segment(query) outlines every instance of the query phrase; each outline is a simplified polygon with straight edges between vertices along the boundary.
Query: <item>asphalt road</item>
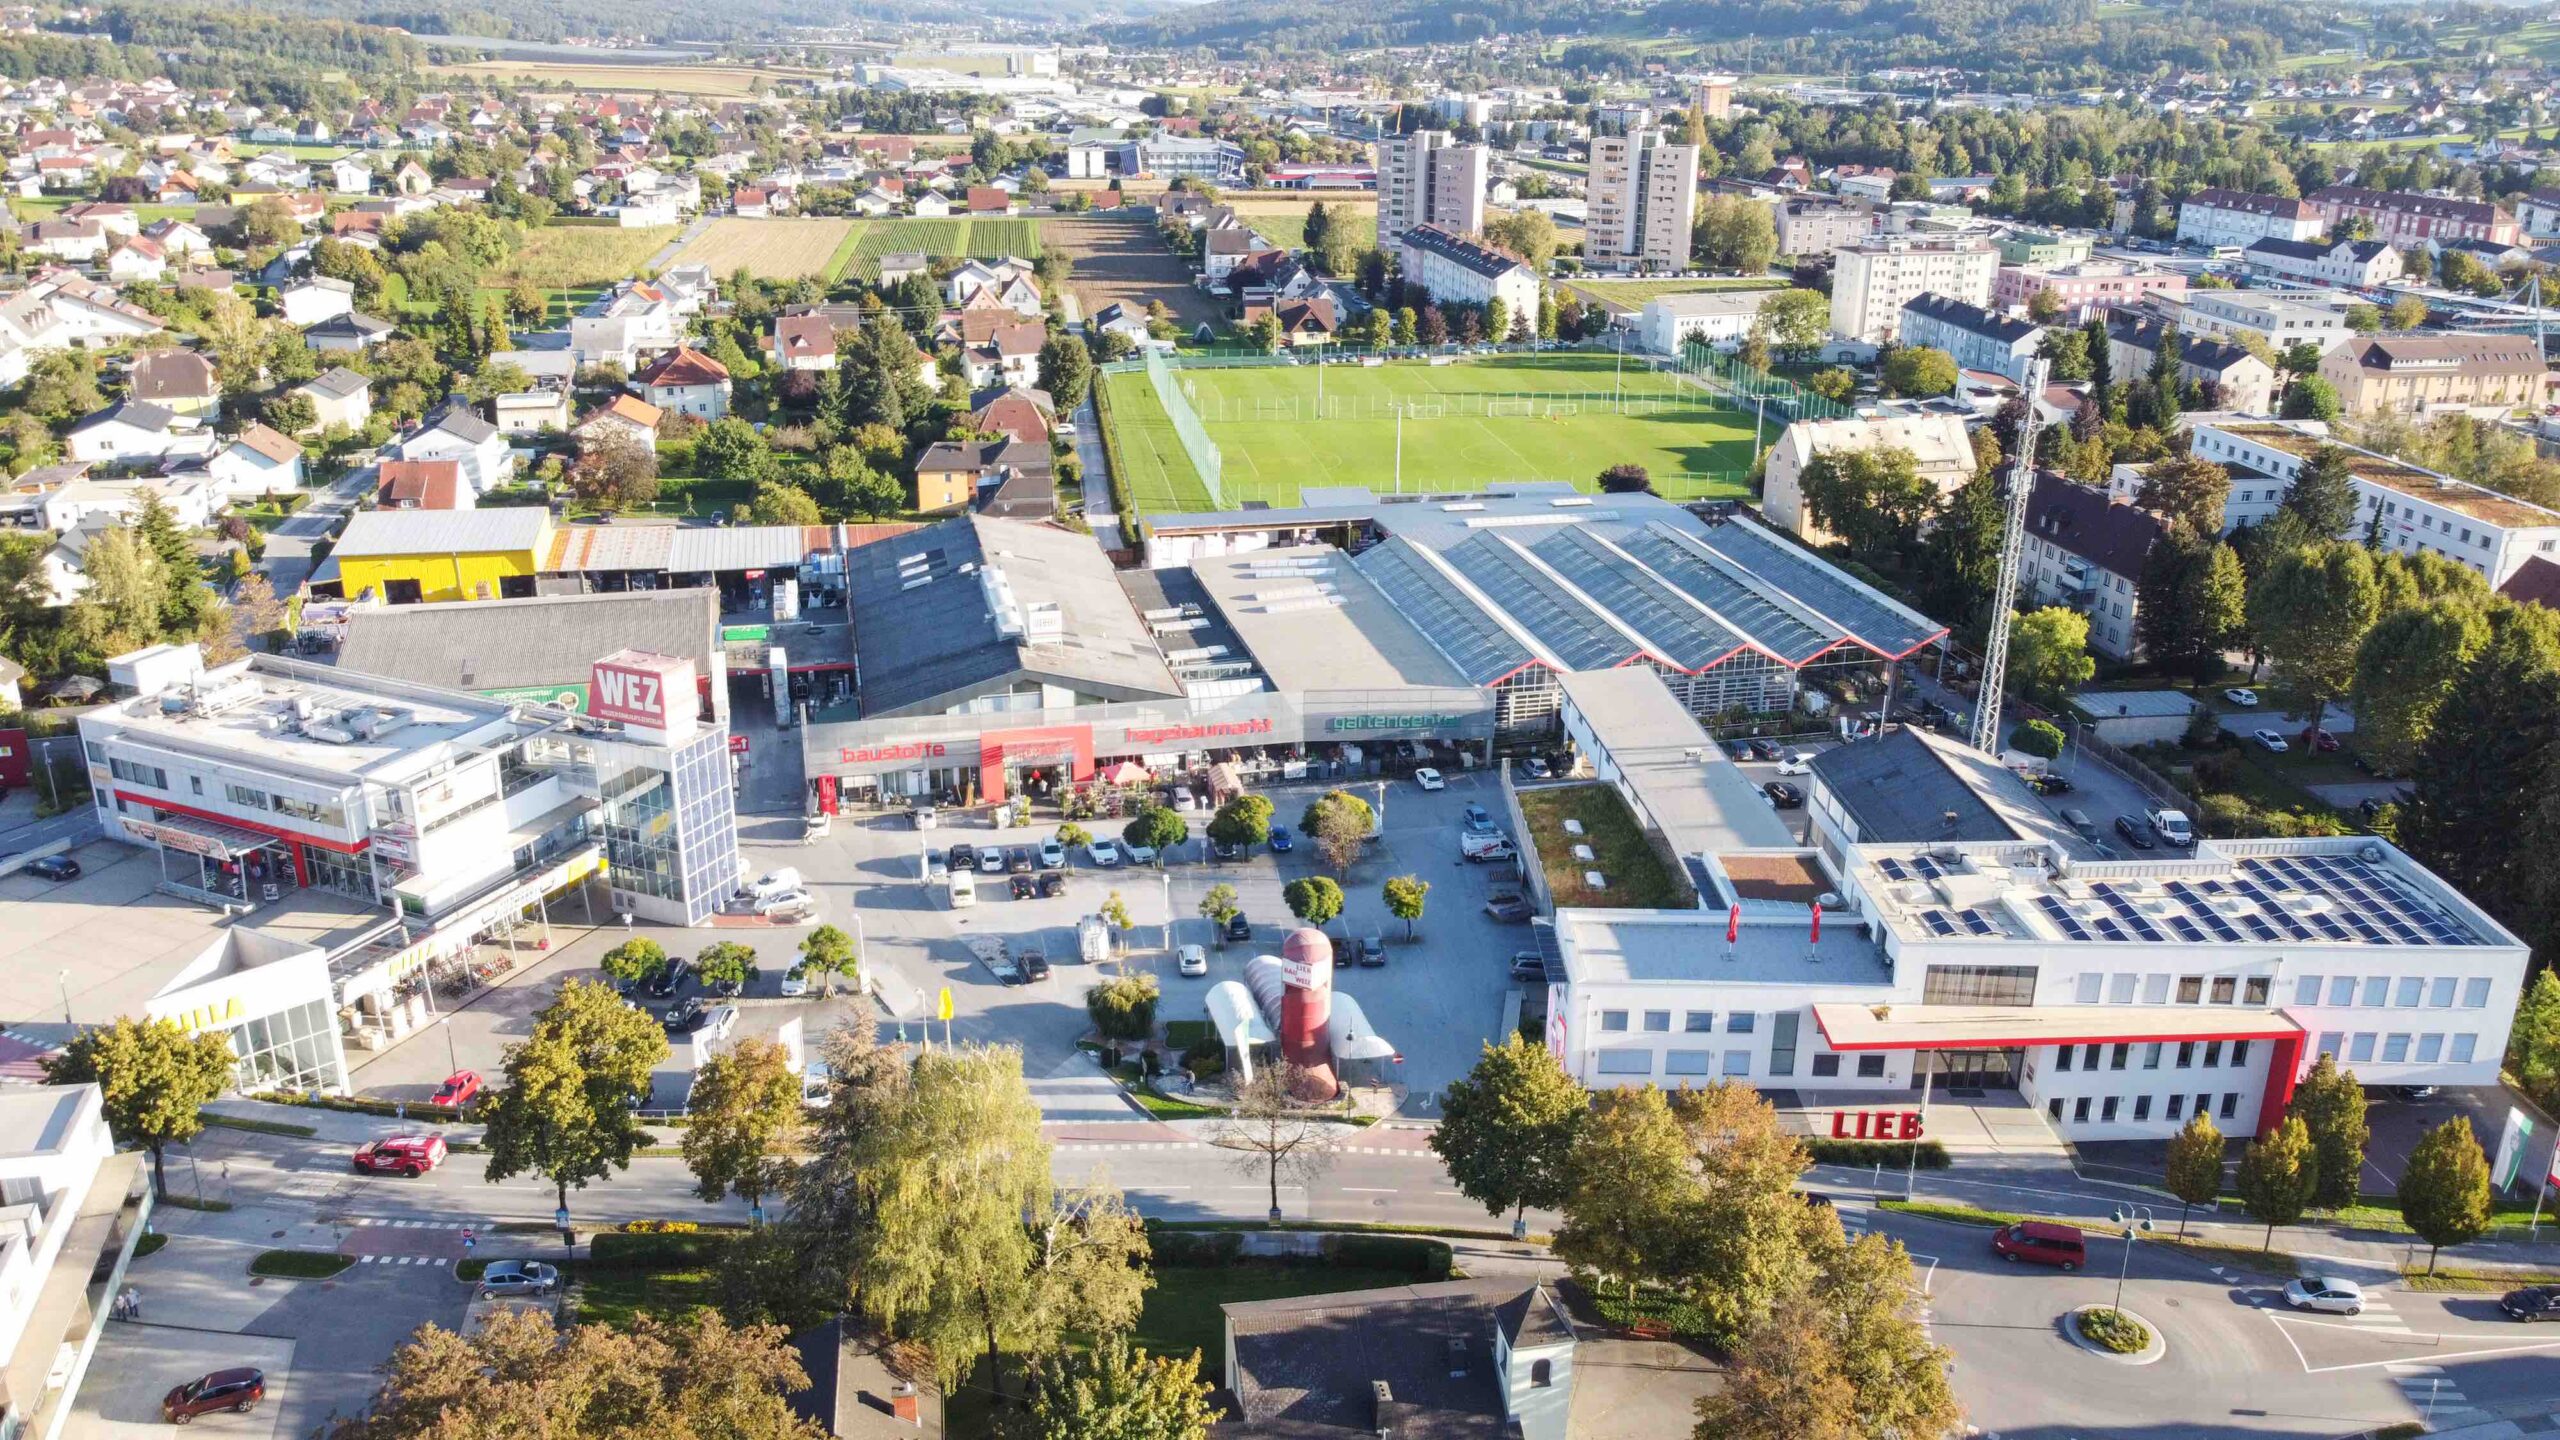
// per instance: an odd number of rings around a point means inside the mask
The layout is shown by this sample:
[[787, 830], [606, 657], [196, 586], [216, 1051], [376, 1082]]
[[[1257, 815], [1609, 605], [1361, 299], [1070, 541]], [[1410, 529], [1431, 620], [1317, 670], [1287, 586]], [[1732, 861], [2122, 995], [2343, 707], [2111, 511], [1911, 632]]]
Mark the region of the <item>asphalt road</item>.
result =
[[374, 482], [376, 471], [370, 464], [355, 467], [299, 512], [270, 529], [261, 566], [278, 598], [289, 598], [298, 592], [316, 566], [310, 557], [313, 545], [332, 534]]

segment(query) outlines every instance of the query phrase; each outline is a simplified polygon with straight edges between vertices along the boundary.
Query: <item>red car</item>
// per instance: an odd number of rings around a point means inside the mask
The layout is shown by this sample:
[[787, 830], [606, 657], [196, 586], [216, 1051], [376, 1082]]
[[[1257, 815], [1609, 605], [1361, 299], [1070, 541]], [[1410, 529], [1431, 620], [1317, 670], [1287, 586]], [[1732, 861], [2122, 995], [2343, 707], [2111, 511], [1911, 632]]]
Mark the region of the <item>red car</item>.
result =
[[458, 1108], [467, 1104], [481, 1092], [482, 1078], [474, 1071], [465, 1070], [452, 1073], [432, 1097], [430, 1103], [438, 1105]]
[[446, 1158], [447, 1144], [437, 1135], [393, 1137], [366, 1143], [353, 1152], [353, 1165], [356, 1170], [369, 1173], [394, 1173], [413, 1177], [435, 1168]]
[[260, 1370], [245, 1367], [214, 1372], [169, 1390], [162, 1403], [162, 1414], [169, 1423], [182, 1425], [190, 1422], [195, 1416], [217, 1410], [229, 1410], [244, 1414], [252, 1411], [264, 1397], [264, 1376]]
[[2320, 753], [2335, 753], [2342, 747], [2338, 737], [2331, 732], [2306, 728], [2298, 737], [2299, 742], [2304, 748], [2314, 750]]

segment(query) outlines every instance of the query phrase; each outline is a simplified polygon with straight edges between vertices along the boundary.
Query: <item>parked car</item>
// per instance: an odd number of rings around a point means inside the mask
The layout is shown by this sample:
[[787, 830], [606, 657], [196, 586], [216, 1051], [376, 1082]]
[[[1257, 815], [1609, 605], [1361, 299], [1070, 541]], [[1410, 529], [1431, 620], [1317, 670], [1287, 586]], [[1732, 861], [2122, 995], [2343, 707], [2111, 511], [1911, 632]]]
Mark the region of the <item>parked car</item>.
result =
[[1523, 769], [1527, 779], [1542, 780], [1550, 778], [1554, 772], [1553, 768], [1543, 756], [1531, 756], [1524, 761]]
[[984, 875], [999, 875], [1005, 873], [1008, 867], [1007, 858], [1002, 850], [994, 846], [989, 846], [978, 852], [978, 872]]
[[2257, 744], [2269, 752], [2281, 754], [2289, 751], [2290, 747], [2284, 736], [2274, 729], [2262, 727], [2252, 731], [2252, 737]]
[[480, 1093], [483, 1087], [482, 1078], [473, 1070], [460, 1070], [449, 1075], [431, 1098], [429, 1103], [456, 1108], [466, 1105]]
[[751, 959], [746, 965], [742, 976], [710, 982], [706, 985], [706, 992], [716, 998], [730, 999], [741, 995], [748, 984], [760, 976], [761, 966]]
[[2094, 842], [2098, 840], [2099, 832], [2090, 816], [2084, 811], [2077, 808], [2065, 808], [2059, 812], [2064, 822], [2085, 840]]
[[689, 997], [677, 1004], [667, 1008], [661, 1017], [663, 1027], [669, 1034], [689, 1034], [701, 1028], [706, 1023], [707, 1011], [699, 997]]
[[770, 918], [786, 917], [815, 912], [816, 904], [814, 897], [805, 889], [794, 889], [767, 898], [759, 902], [757, 910], [760, 915]]
[[2405, 1085], [2395, 1087], [2394, 1094], [2397, 1099], [2406, 1102], [2422, 1102], [2434, 1099], [2439, 1093], [2439, 1087], [2432, 1085]]
[[2287, 1283], [2283, 1290], [2283, 1299], [2293, 1309], [2353, 1316], [2360, 1314], [2365, 1305], [2363, 1293], [2357, 1282], [2339, 1277], [2312, 1275], [2298, 1278]]
[[2000, 1227], [1993, 1235], [1993, 1252], [2008, 1263], [2026, 1262], [2052, 1265], [2066, 1271], [2075, 1271], [2085, 1267], [2087, 1260], [2084, 1237], [2078, 1228], [2049, 1222], [2023, 1221]]
[[2252, 689], [2235, 687], [2227, 689], [2222, 693], [2225, 700], [2236, 707], [2245, 708], [2256, 708], [2260, 702], [2257, 693]]
[[708, 1008], [698, 1032], [702, 1040], [714, 1042], [724, 1040], [735, 1030], [741, 1014], [734, 1005], [717, 1005]]
[[244, 1367], [213, 1372], [170, 1390], [163, 1398], [161, 1409], [164, 1419], [173, 1424], [188, 1424], [198, 1415], [225, 1410], [246, 1414], [255, 1409], [265, 1396], [265, 1377], [259, 1369]]
[[1239, 844], [1227, 841], [1211, 840], [1210, 845], [1211, 860], [1215, 863], [1230, 863], [1244, 859], [1244, 847]]
[[1036, 890], [1038, 895], [1043, 898], [1053, 897], [1064, 893], [1067, 885], [1067, 877], [1062, 870], [1049, 870], [1041, 873], [1037, 878]]
[[2048, 773], [2029, 779], [2030, 788], [2040, 795], [2051, 796], [2073, 793], [2074, 787], [2070, 780], [2058, 774]]
[[2498, 1308], [2510, 1318], [2520, 1322], [2560, 1321], [2560, 1286], [2536, 1286], [2512, 1290], [2502, 1297]]
[[1753, 759], [1764, 762], [1778, 760], [1781, 756], [1781, 749], [1775, 740], [1766, 738], [1754, 738], [1748, 742]]
[[2341, 747], [2341, 742], [2335, 734], [2323, 729], [2313, 727], [2304, 729], [2296, 739], [2305, 749], [2318, 753], [2336, 753]]
[[1231, 942], [1249, 941], [1252, 937], [1252, 927], [1247, 915], [1240, 911], [1228, 917], [1224, 930], [1225, 938]]
[[978, 867], [977, 848], [966, 842], [956, 842], [949, 848], [948, 857], [949, 869], [954, 872], [967, 871], [975, 872]]
[[1041, 841], [1038, 852], [1040, 866], [1045, 869], [1055, 870], [1064, 868], [1067, 862], [1065, 847], [1055, 838]]
[[38, 858], [24, 867], [22, 873], [57, 882], [63, 882], [78, 878], [82, 872], [80, 864], [66, 855], [52, 855]]
[[941, 853], [929, 850], [924, 854], [924, 878], [929, 883], [938, 883], [946, 880], [949, 873], [947, 861]]
[[1462, 811], [1462, 826], [1465, 831], [1477, 833], [1492, 833], [1496, 828], [1489, 811], [1480, 804], [1469, 802]]
[[1544, 983], [1548, 977], [1543, 957], [1537, 951], [1519, 951], [1511, 956], [1509, 964], [1510, 978], [1515, 981], [1535, 983]]
[[1527, 923], [1534, 915], [1535, 911], [1525, 897], [1515, 892], [1499, 892], [1489, 897], [1484, 908], [1490, 917], [1502, 923]]
[[1120, 848], [1131, 866], [1149, 866], [1157, 863], [1158, 853], [1154, 847], [1129, 843], [1123, 840]]
[[1287, 853], [1292, 850], [1294, 843], [1293, 836], [1287, 826], [1277, 824], [1270, 826], [1267, 840], [1268, 848], [1275, 853]]
[[1035, 852], [1028, 846], [1012, 846], [1004, 851], [1004, 867], [1010, 874], [1029, 874], [1038, 867]]
[[808, 990], [807, 976], [803, 966], [796, 964], [787, 970], [779, 982], [779, 993], [785, 998], [796, 998], [806, 995]]
[[1788, 750], [1780, 760], [1777, 766], [1777, 773], [1782, 776], [1794, 776], [1810, 774], [1811, 755], [1799, 750]]
[[1737, 741], [1729, 747], [1733, 759], [1738, 763], [1749, 763], [1758, 759], [1755, 746], [1749, 741]]
[[1035, 896], [1037, 887], [1035, 878], [1028, 874], [1016, 874], [1009, 877], [1009, 889], [1013, 899], [1027, 899]]
[[650, 997], [663, 1000], [673, 998], [693, 972], [692, 961], [674, 956], [649, 984], [646, 990]]
[[1179, 947], [1177, 969], [1179, 975], [1189, 977], [1205, 976], [1208, 971], [1204, 948], [1195, 944], [1187, 944]]
[[2155, 848], [2156, 840], [2148, 823], [2135, 817], [2121, 815], [2115, 818], [2114, 826], [2117, 833], [2134, 849], [2147, 851]]
[[1086, 847], [1088, 859], [1095, 867], [1106, 868], [1116, 867], [1120, 862], [1120, 852], [1116, 842], [1108, 838], [1097, 838]]
[[1021, 972], [1027, 981], [1047, 980], [1052, 972], [1043, 952], [1035, 948], [1027, 948], [1019, 952], [1017, 959]]
[[1804, 792], [1798, 787], [1785, 781], [1773, 781], [1763, 786], [1763, 793], [1774, 808], [1782, 810], [1802, 808], [1805, 802]]
[[545, 1295], [558, 1287], [559, 1273], [554, 1266], [539, 1262], [507, 1260], [491, 1262], [483, 1272], [478, 1293], [484, 1298], [508, 1295]]
[[1423, 767], [1413, 771], [1413, 780], [1423, 791], [1436, 792], [1445, 789], [1445, 781], [1438, 770], [1428, 767]]
[[445, 1140], [432, 1134], [390, 1137], [365, 1143], [356, 1149], [352, 1156], [353, 1169], [366, 1173], [393, 1174], [414, 1177], [435, 1169], [447, 1156]]
[[910, 814], [913, 827], [920, 831], [938, 829], [938, 812], [935, 806], [928, 804], [920, 804], [911, 809]]
[[812, 843], [831, 834], [831, 817], [824, 813], [814, 813], [804, 817], [803, 838], [804, 843]]
[[1355, 963], [1364, 967], [1375, 968], [1384, 966], [1387, 962], [1386, 950], [1382, 935], [1373, 933], [1362, 937], [1356, 943], [1356, 950], [1353, 958]]

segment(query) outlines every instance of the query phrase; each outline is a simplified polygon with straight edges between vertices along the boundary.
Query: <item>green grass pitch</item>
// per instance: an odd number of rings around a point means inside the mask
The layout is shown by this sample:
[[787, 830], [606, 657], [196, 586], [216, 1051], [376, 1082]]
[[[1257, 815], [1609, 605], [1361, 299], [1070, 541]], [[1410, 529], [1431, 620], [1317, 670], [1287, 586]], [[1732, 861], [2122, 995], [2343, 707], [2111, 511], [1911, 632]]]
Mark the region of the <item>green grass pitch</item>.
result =
[[[1360, 485], [1383, 493], [1464, 491], [1495, 483], [1564, 480], [1595, 491], [1598, 472], [1622, 461], [1645, 465], [1662, 494], [1677, 499], [1743, 498], [1754, 453], [1753, 420], [1679, 378], [1609, 354], [1559, 353], [1484, 358], [1437, 366], [1400, 360], [1375, 368], [1341, 364], [1320, 367], [1326, 412], [1338, 418], [1314, 419], [1320, 375], [1314, 365], [1175, 371], [1190, 386], [1206, 430], [1223, 455], [1225, 504], [1297, 505], [1302, 487]], [[1137, 515], [1214, 508], [1142, 370], [1103, 376], [1107, 448], [1120, 494]], [[1396, 406], [1405, 406], [1399, 485]], [[1634, 396], [1638, 413], [1619, 413], [1611, 401]]]

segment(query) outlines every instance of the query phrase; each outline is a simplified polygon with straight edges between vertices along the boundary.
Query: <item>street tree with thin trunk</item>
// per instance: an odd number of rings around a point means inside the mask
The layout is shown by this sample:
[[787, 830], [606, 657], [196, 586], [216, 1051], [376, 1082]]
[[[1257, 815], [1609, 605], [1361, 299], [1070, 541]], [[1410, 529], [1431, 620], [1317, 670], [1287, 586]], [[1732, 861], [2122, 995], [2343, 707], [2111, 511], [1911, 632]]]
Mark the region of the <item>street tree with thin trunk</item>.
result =
[[634, 937], [615, 946], [601, 958], [600, 969], [609, 977], [626, 985], [643, 985], [658, 978], [667, 969], [668, 957], [662, 945], [646, 937]]
[[735, 1041], [699, 1068], [693, 1082], [682, 1146], [686, 1164], [696, 1178], [696, 1196], [710, 1204], [734, 1193], [760, 1216], [764, 1195], [777, 1193], [786, 1185], [804, 1125], [803, 1081], [792, 1067], [789, 1052], [778, 1042], [752, 1038]]
[[2263, 1248], [2271, 1249], [2273, 1228], [2297, 1222], [2307, 1208], [2316, 1182], [2314, 1149], [2307, 1127], [2299, 1117], [2289, 1116], [2273, 1131], [2249, 1144], [2238, 1169], [2237, 1189], [2248, 1213], [2267, 1227]]
[[1302, 813], [1300, 827], [1338, 876], [1347, 872], [1376, 826], [1374, 811], [1367, 801], [1338, 788], [1327, 792], [1309, 804]]
[[1209, 1144], [1230, 1152], [1238, 1172], [1267, 1181], [1270, 1217], [1276, 1222], [1282, 1214], [1279, 1193], [1284, 1180], [1294, 1185], [1310, 1184], [1330, 1163], [1338, 1147], [1335, 1126], [1294, 1098], [1309, 1085], [1307, 1071], [1282, 1060], [1259, 1068], [1252, 1079], [1237, 1087], [1233, 1109], [1209, 1131]]
[[706, 947], [695, 956], [697, 972], [705, 983], [743, 987], [757, 970], [756, 953], [751, 947], [735, 941], [720, 941]]
[[1328, 876], [1301, 876], [1288, 882], [1283, 891], [1284, 902], [1292, 914], [1304, 923], [1321, 928], [1343, 912], [1345, 897], [1339, 885]]
[[2188, 1213], [2195, 1205], [2211, 1205], [2220, 1195], [2223, 1175], [2225, 1139], [2208, 1114], [2200, 1110], [2169, 1140], [2165, 1179], [2167, 1189], [2181, 1201], [2180, 1235], [2184, 1236]]
[[1499, 1045], [1487, 1043], [1469, 1075], [1450, 1084], [1441, 1095], [1442, 1119], [1429, 1138], [1430, 1148], [1442, 1159], [1457, 1190], [1495, 1214], [1512, 1209], [1514, 1236], [1524, 1233], [1527, 1208], [1555, 1209], [1563, 1205], [1570, 1188], [1575, 1135], [1589, 1106], [1585, 1090], [1566, 1073], [1548, 1048], [1515, 1033]]
[[822, 979], [825, 995], [832, 998], [838, 978], [859, 978], [860, 955], [850, 935], [832, 924], [818, 926], [803, 939], [799, 948], [803, 978], [814, 976]]
[[1208, 836], [1215, 843], [1246, 848], [1267, 841], [1274, 806], [1266, 796], [1248, 793], [1237, 795], [1218, 808], [1207, 827]]
[[151, 1154], [155, 1194], [166, 1197], [165, 1148], [169, 1143], [189, 1141], [202, 1130], [201, 1108], [231, 1086], [236, 1066], [226, 1035], [216, 1029], [193, 1035], [175, 1021], [123, 1018], [110, 1025], [82, 1030], [61, 1049], [41, 1062], [49, 1085], [93, 1083], [100, 1088], [104, 1117], [118, 1142], [142, 1145]]
[[1554, 1240], [1553, 1253], [1579, 1273], [1622, 1286], [1625, 1299], [1632, 1305], [1640, 1283], [1665, 1277], [1671, 1261], [1690, 1243], [1690, 1224], [1702, 1199], [1689, 1137], [1662, 1090], [1646, 1085], [1603, 1090], [1592, 1097], [1590, 1113], [1577, 1129], [1561, 1223]]
[[2467, 1118], [2457, 1115], [2428, 1131], [2413, 1148], [2397, 1189], [2404, 1222], [2431, 1246], [2428, 1274], [2434, 1274], [2440, 1249], [2473, 1241], [2488, 1230], [2494, 1213], [2488, 1162]]
[[1212, 922], [1213, 942], [1222, 949], [1226, 941], [1227, 926], [1234, 916], [1242, 912], [1240, 897], [1232, 884], [1220, 882], [1211, 886], [1199, 902], [1197, 908], [1198, 913]]
[[2366, 1117], [2366, 1103], [2362, 1085], [2329, 1054], [2322, 1054], [2298, 1087], [2288, 1113], [2302, 1117], [2315, 1150], [2315, 1181], [2311, 1204], [2320, 1209], [2337, 1210], [2355, 1203], [2364, 1162], [2364, 1147], [2372, 1135]]
[[607, 984], [572, 979], [551, 1004], [534, 1016], [529, 1036], [504, 1052], [504, 1084], [482, 1104], [487, 1179], [493, 1183], [530, 1172], [554, 1183], [558, 1207], [566, 1209], [570, 1192], [625, 1168], [649, 1135], [633, 1113], [638, 1098], [647, 1095], [652, 1074], [671, 1052], [658, 1020], [628, 1005]]
[[1409, 940], [1416, 937], [1416, 926], [1423, 913], [1430, 884], [1416, 875], [1389, 877], [1382, 885], [1382, 899], [1390, 915], [1407, 923]]

